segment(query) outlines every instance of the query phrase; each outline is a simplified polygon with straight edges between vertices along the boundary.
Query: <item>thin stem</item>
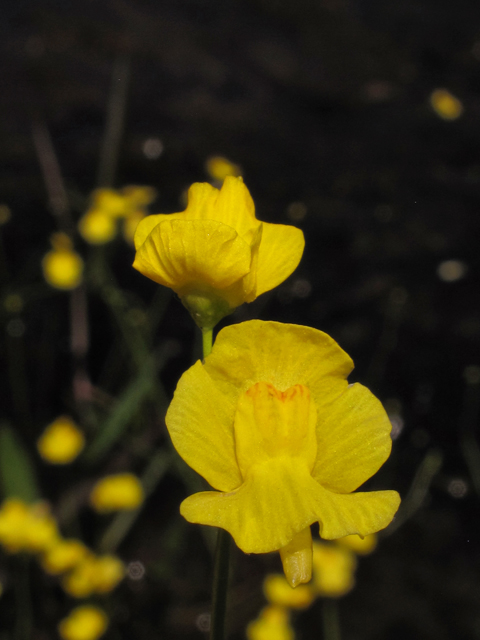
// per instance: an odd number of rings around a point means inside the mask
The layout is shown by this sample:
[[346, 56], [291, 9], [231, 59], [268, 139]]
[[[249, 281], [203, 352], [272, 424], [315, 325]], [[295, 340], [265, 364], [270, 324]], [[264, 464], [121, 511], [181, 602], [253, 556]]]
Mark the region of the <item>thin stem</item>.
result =
[[228, 532], [222, 529], [218, 529], [217, 542], [215, 554], [215, 563], [212, 596], [212, 612], [211, 617], [210, 640], [224, 640], [225, 617], [228, 586], [229, 562], [230, 540], [230, 536]]
[[203, 352], [203, 360], [211, 353], [213, 341], [213, 329], [202, 329]]
[[326, 598], [323, 601], [323, 640], [341, 640], [338, 605], [338, 600]]
[[[224, 640], [225, 634], [225, 624], [226, 606], [228, 586], [230, 541], [230, 536], [228, 532], [220, 528], [218, 529], [214, 564], [214, 572], [212, 592], [212, 607], [210, 633], [210, 640]], [[212, 352], [213, 336], [213, 329], [202, 329], [203, 355], [204, 360]]]

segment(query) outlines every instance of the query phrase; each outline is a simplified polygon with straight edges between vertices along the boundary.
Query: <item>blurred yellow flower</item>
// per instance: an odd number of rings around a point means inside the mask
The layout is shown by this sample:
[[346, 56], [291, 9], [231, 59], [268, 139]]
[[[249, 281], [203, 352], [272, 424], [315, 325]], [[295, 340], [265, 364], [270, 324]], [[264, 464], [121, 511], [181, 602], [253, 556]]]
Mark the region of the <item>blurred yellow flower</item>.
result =
[[293, 589], [284, 576], [277, 574], [269, 574], [265, 579], [263, 585], [263, 590], [266, 597], [270, 604], [295, 609], [303, 609], [308, 607], [312, 602], [315, 597], [310, 585], [300, 585]]
[[260, 222], [255, 216], [255, 206], [242, 178], [227, 177], [220, 191], [207, 183], [194, 183], [188, 191], [188, 206], [182, 213], [150, 215], [139, 223], [135, 235], [136, 256], [133, 266], [144, 275], [176, 292], [201, 328], [210, 329], [222, 318], [244, 302], [251, 302], [258, 296], [282, 283], [296, 268], [302, 256], [304, 245], [303, 233], [295, 227]]
[[80, 219], [78, 227], [80, 235], [89, 243], [94, 245], [107, 243], [115, 237], [117, 230], [117, 223], [116, 219], [101, 210], [91, 209]]
[[0, 510], [0, 542], [9, 553], [26, 552], [35, 553], [44, 551], [53, 545], [60, 538], [55, 520], [50, 514], [49, 506], [45, 503], [41, 502], [30, 505], [17, 498], [9, 498], [2, 503]]
[[90, 495], [90, 502], [96, 511], [101, 512], [108, 512], [120, 510], [129, 510], [137, 508], [143, 501], [144, 497], [143, 488], [138, 478], [134, 475], [130, 473], [124, 473], [107, 476], [98, 481], [95, 485]]
[[78, 228], [82, 237], [91, 244], [105, 244], [114, 238], [117, 232], [117, 222], [119, 218], [124, 219], [124, 234], [126, 238], [133, 238], [133, 233], [140, 219], [145, 216], [146, 208], [156, 197], [156, 191], [150, 187], [128, 186], [118, 191], [111, 189], [99, 189], [93, 192], [91, 205], [79, 222]]
[[334, 539], [351, 534], [367, 535], [387, 527], [401, 502], [396, 491], [353, 492], [378, 470], [388, 457], [391, 449], [391, 424], [381, 403], [361, 384], [348, 385], [346, 378], [353, 367], [351, 359], [327, 334], [309, 327], [254, 320], [224, 328], [218, 335], [211, 353], [203, 363], [199, 361], [181, 377], [165, 420], [174, 445], [186, 462], [218, 490], [197, 493], [183, 501], [180, 511], [188, 521], [223, 528], [230, 532], [238, 546], [246, 553], [264, 553], [279, 550], [287, 579], [292, 586], [310, 580], [312, 557], [310, 524], [319, 521], [321, 538]]
[[227, 176], [239, 177], [242, 174], [241, 169], [238, 164], [233, 163], [226, 158], [221, 156], [210, 156], [205, 163], [205, 169], [212, 179], [219, 182], [223, 182]]
[[356, 559], [354, 553], [345, 547], [337, 544], [323, 544], [319, 542], [313, 542], [313, 580], [312, 587], [319, 595], [327, 597], [339, 597], [344, 595], [350, 591], [354, 585], [354, 574], [356, 567]]
[[108, 625], [108, 616], [100, 609], [91, 605], [84, 605], [76, 608], [70, 612], [70, 614], [59, 623], [58, 628], [60, 636], [63, 640], [96, 640], [102, 636], [106, 630]]
[[87, 597], [95, 593], [107, 593], [113, 590], [123, 578], [125, 574], [125, 568], [122, 562], [116, 556], [106, 555], [97, 557], [92, 554], [88, 554], [63, 578], [62, 585], [65, 591], [74, 597], [81, 598]]
[[446, 89], [435, 89], [430, 96], [430, 104], [437, 115], [443, 119], [448, 120], [454, 120], [460, 117], [464, 111], [463, 106], [459, 99], [454, 96]]
[[42, 261], [42, 268], [45, 280], [53, 287], [64, 290], [70, 290], [76, 288], [82, 281], [84, 265], [82, 258], [73, 250], [73, 245], [71, 239], [64, 233], [60, 232], [54, 234], [51, 238], [51, 242], [53, 249], [45, 255]]
[[136, 230], [140, 221], [146, 217], [142, 211], [140, 211], [131, 215], [124, 220], [123, 229], [123, 234], [124, 238], [129, 244], [134, 245], [134, 238]]
[[366, 536], [362, 539], [359, 535], [352, 535], [337, 539], [337, 543], [346, 547], [354, 552], [359, 555], [367, 555], [374, 551], [377, 545], [377, 537], [375, 534], [373, 534]]
[[272, 605], [264, 608], [261, 612], [257, 619], [249, 623], [247, 627], [246, 633], [248, 640], [294, 640], [295, 636], [294, 631], [290, 624], [288, 611], [284, 608], [279, 606]]
[[37, 448], [42, 458], [46, 461], [53, 464], [67, 464], [73, 461], [77, 457], [84, 447], [85, 443], [84, 435], [70, 417], [66, 416], [61, 416], [48, 426], [40, 437], [37, 442]]
[[60, 539], [42, 555], [41, 562], [43, 568], [48, 574], [57, 575], [70, 570], [86, 557], [89, 552], [87, 548], [81, 541], [74, 539]]

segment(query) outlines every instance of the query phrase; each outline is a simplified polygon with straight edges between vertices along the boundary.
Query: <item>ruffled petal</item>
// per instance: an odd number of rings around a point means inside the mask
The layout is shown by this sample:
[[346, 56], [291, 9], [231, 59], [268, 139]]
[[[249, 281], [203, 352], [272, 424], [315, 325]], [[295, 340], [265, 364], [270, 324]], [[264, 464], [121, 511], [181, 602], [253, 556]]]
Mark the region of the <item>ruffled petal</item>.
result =
[[200, 361], [182, 375], [167, 413], [166, 422], [172, 441], [176, 449], [185, 462], [206, 479], [212, 487], [222, 491], [231, 491], [239, 487], [242, 481], [236, 460], [233, 430], [233, 423], [236, 405], [235, 398], [223, 396], [206, 373]]
[[276, 287], [292, 274], [298, 265], [303, 254], [305, 243], [303, 232], [298, 228], [286, 225], [263, 223], [263, 233], [259, 251], [257, 274], [257, 296]]
[[312, 492], [322, 488], [310, 476], [306, 466], [302, 460], [286, 458], [272, 460], [257, 467], [237, 490], [229, 493], [203, 492], [192, 495], [182, 502], [180, 512], [189, 522], [219, 527], [225, 529], [231, 534], [239, 548], [246, 553], [264, 553], [279, 550], [292, 540], [295, 535], [317, 520]]
[[315, 465], [312, 472], [313, 477], [326, 488], [334, 492], [349, 493], [355, 490], [376, 472], [388, 458], [391, 450], [391, 424], [381, 403], [368, 389], [357, 383], [352, 385], [323, 411], [318, 413], [317, 428], [317, 438], [318, 450]]
[[325, 489], [311, 477], [303, 461], [291, 457], [272, 460], [256, 467], [239, 489], [228, 493], [208, 492], [197, 493], [183, 501], [180, 508], [182, 515], [190, 522], [223, 528], [230, 532], [238, 547], [246, 553], [263, 553], [279, 550], [292, 540], [295, 535], [317, 520], [320, 525], [320, 535], [325, 538], [332, 539], [355, 533], [364, 536], [382, 529], [390, 523], [400, 503], [399, 495], [393, 491], [384, 491], [344, 495], [333, 493]]
[[193, 289], [205, 287], [220, 290], [227, 288], [243, 278], [250, 270], [251, 258], [250, 246], [231, 227], [212, 220], [169, 220], [157, 224], [137, 251], [133, 266], [144, 275], [158, 283], [171, 288], [181, 295], [189, 286]]
[[212, 351], [205, 364], [206, 369], [225, 394], [230, 387], [236, 388], [240, 394], [259, 381], [271, 382], [280, 392], [298, 384], [306, 385], [310, 390], [318, 411], [346, 390], [348, 385], [345, 379], [354, 366], [351, 359], [330, 336], [316, 329], [298, 325], [253, 320], [224, 328], [219, 332]]
[[354, 534], [365, 536], [384, 529], [392, 520], [400, 504], [400, 495], [395, 491], [360, 492], [351, 494], [337, 494], [323, 489], [322, 493], [320, 519], [319, 517], [320, 536], [325, 539], [335, 539]]

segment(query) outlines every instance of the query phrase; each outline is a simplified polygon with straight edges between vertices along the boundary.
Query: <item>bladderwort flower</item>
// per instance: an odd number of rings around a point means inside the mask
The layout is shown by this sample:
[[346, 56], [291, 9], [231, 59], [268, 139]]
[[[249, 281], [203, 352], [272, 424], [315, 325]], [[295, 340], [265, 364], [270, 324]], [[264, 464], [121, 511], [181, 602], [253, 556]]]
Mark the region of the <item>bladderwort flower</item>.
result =
[[67, 416], [61, 416], [48, 425], [38, 440], [37, 445], [38, 450], [42, 458], [48, 463], [61, 465], [68, 464], [75, 460], [85, 446], [85, 438], [82, 432], [71, 418]]
[[304, 249], [304, 234], [293, 226], [265, 223], [256, 219], [254, 203], [241, 177], [226, 177], [220, 191], [207, 183], [195, 183], [189, 188], [187, 209], [181, 213], [149, 215], [139, 223], [134, 237], [136, 252], [134, 268], [156, 282], [174, 290], [201, 329], [209, 330], [223, 317], [245, 302], [250, 302], [263, 293], [272, 289], [285, 280], [297, 267]]
[[203, 364], [200, 360], [182, 375], [165, 419], [174, 445], [181, 457], [217, 490], [193, 494], [181, 503], [180, 513], [190, 522], [223, 528], [232, 535], [238, 547], [246, 553], [280, 552], [286, 577], [292, 586], [311, 580], [312, 542], [310, 525], [318, 521], [321, 538], [334, 539], [353, 534], [366, 536], [389, 525], [401, 501], [396, 491], [353, 492], [377, 471], [391, 452], [390, 421], [380, 402], [362, 384], [349, 385], [346, 378], [354, 366], [352, 360], [327, 334], [309, 327], [254, 320], [225, 328], [219, 333], [212, 351]]
[[90, 495], [90, 503], [95, 510], [100, 513], [108, 513], [113, 511], [126, 510], [132, 510], [141, 505], [144, 499], [144, 493], [142, 485], [139, 479], [134, 474], [128, 473], [121, 473], [107, 476], [99, 480], [94, 486]]

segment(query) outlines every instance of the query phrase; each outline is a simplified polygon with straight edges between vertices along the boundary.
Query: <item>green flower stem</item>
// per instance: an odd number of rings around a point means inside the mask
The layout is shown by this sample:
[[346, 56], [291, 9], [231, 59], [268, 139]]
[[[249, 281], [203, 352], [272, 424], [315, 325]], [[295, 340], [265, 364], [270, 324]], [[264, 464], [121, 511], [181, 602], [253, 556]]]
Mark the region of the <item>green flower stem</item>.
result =
[[207, 329], [202, 330], [203, 352], [203, 360], [211, 353], [213, 341], [213, 328]]
[[228, 585], [229, 564], [230, 536], [228, 532], [222, 529], [218, 529], [217, 542], [215, 556], [215, 563], [212, 596], [212, 608], [210, 634], [210, 640], [224, 640], [225, 617]]
[[[210, 640], [224, 640], [225, 634], [224, 635], [229, 568], [230, 536], [227, 531], [218, 528], [215, 556], [214, 572], [212, 594], [212, 607], [210, 633]], [[213, 341], [213, 329], [202, 329], [203, 351], [203, 360], [211, 353]]]
[[341, 640], [340, 626], [339, 619], [338, 601], [334, 599], [324, 598], [323, 601], [323, 640]]

